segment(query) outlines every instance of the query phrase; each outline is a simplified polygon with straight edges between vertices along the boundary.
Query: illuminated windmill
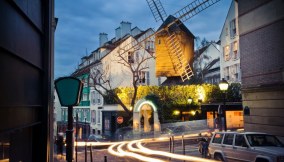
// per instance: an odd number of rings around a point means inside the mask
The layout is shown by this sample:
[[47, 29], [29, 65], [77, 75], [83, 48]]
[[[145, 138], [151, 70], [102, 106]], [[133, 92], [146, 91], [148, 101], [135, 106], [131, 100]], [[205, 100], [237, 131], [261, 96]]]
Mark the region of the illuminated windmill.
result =
[[156, 76], [180, 76], [183, 82], [190, 79], [193, 74], [192, 67], [194, 51], [194, 37], [182, 23], [209, 7], [221, 0], [196, 0], [191, 3], [178, 11], [174, 14], [167, 17], [167, 15], [160, 1], [161, 0], [146, 0], [156, 21], [161, 21], [163, 22], [159, 29], [152, 35], [146, 35], [141, 39], [137, 42], [134, 41], [123, 47], [124, 51], [128, 51], [135, 48], [137, 46], [141, 46], [142, 42], [152, 38], [155, 36], [156, 58]]

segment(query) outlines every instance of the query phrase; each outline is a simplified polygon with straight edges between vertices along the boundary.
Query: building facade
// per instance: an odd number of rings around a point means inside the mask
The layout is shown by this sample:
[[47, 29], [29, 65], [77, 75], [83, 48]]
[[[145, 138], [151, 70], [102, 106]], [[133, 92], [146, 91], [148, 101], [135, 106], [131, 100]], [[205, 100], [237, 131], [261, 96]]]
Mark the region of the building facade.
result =
[[236, 82], [241, 82], [240, 58], [239, 38], [238, 15], [238, 5], [237, 1], [233, 0], [232, 0], [227, 16], [220, 35], [221, 47], [220, 46], [221, 55], [220, 60], [221, 78], [222, 78], [226, 79], [229, 83]]
[[1, 79], [0, 90], [1, 88], [0, 99], [0, 153], [1, 151], [0, 161], [23, 162], [43, 162], [52, 161], [53, 157], [53, 101], [53, 64], [54, 60], [53, 47], [54, 33], [56, 24], [54, 17], [54, 0], [17, 1], [0, 1], [0, 17], [1, 21], [0, 30], [0, 63], [1, 69], [0, 71]]
[[203, 47], [195, 51], [195, 57], [194, 61], [193, 66], [196, 72], [196, 74], [200, 79], [202, 83], [217, 84], [219, 83], [220, 79], [220, 54], [221, 56], [220, 49], [220, 45], [214, 42], [211, 42], [209, 43]]
[[[95, 90], [94, 82], [100, 82], [101, 80], [96, 78], [96, 72], [99, 71], [104, 74], [104, 78], [108, 80], [110, 84], [110, 89], [114, 89], [118, 87], [132, 87], [133, 81], [133, 77], [138, 77], [139, 81], [136, 83], [141, 86], [146, 85], [160, 85], [165, 79], [161, 77], [156, 77], [155, 72], [155, 56], [154, 37], [149, 39], [146, 41], [142, 41], [146, 37], [154, 33], [153, 29], [150, 28], [144, 31], [143, 31], [137, 27], [131, 28], [131, 23], [122, 21], [117, 29], [115, 29], [115, 37], [109, 41], [107, 33], [100, 33], [99, 38], [99, 42], [100, 46], [89, 55], [82, 58], [77, 70], [71, 75], [78, 78], [83, 81], [84, 85], [80, 106], [74, 107], [74, 117], [77, 112], [79, 115], [79, 122], [85, 122], [86, 118], [86, 127], [90, 129], [88, 134], [102, 134], [107, 132], [114, 131], [114, 129], [105, 130], [105, 127], [112, 128], [113, 126], [107, 124], [115, 123], [114, 122], [115, 117], [109, 117], [109, 115], [114, 116], [117, 114], [123, 114], [124, 111], [120, 105], [106, 104], [101, 94]], [[130, 69], [130, 68], [122, 64], [121, 59], [125, 60], [129, 65], [134, 66], [138, 65], [143, 68], [134, 73]], [[62, 107], [62, 121], [67, 121], [67, 108]], [[135, 46], [135, 48], [129, 47], [129, 44], [140, 42], [141, 41], [140, 46]], [[130, 50], [126, 52], [122, 52], [125, 48], [129, 48]], [[112, 122], [104, 121], [106, 120], [110, 120]], [[144, 59], [145, 61], [140, 61]]]
[[244, 127], [246, 131], [258, 131], [273, 134], [279, 136], [284, 142], [284, 122], [283, 124], [284, 116], [284, 70], [284, 53], [283, 55], [284, 48], [283, 44], [284, 32], [284, 0], [261, 0], [263, 1], [253, 0], [249, 1], [243, 0], [239, 0], [238, 3], [240, 44], [241, 56], [242, 82], [242, 94], [243, 104], [246, 109], [246, 115], [244, 119]]

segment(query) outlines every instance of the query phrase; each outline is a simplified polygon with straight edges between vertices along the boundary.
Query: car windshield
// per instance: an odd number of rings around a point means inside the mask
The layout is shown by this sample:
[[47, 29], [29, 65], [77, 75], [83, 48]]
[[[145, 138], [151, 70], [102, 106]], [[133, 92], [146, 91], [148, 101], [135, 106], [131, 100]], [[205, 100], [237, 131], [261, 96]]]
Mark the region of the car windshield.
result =
[[246, 135], [246, 136], [250, 145], [254, 147], [257, 146], [270, 146], [283, 147], [283, 145], [276, 137], [272, 135], [260, 134], [250, 134]]

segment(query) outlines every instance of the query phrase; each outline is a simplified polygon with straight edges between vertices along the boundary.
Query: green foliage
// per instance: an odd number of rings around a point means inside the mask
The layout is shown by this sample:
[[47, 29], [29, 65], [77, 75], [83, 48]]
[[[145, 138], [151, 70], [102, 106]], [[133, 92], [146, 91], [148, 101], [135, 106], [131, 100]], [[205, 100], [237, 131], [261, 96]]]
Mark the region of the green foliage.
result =
[[[157, 105], [159, 117], [161, 122], [168, 120], [176, 120], [179, 118], [173, 115], [173, 110], [187, 111], [192, 110], [196, 110], [200, 105], [199, 99], [202, 99], [202, 103], [222, 102], [223, 98], [223, 92], [220, 91], [218, 85], [204, 84], [200, 84], [198, 85], [187, 85], [165, 86], [139, 86], [137, 95], [136, 102], [143, 98], [150, 100]], [[229, 85], [227, 93], [227, 101], [232, 102], [241, 101], [241, 95], [240, 91], [241, 85], [238, 83], [233, 83]], [[133, 92], [133, 88], [129, 87], [119, 87], [112, 91], [112, 92], [117, 94], [122, 101], [127, 105], [129, 105], [132, 97]], [[110, 103], [114, 103], [116, 102], [111, 100], [111, 95], [104, 95], [105, 99]], [[192, 98], [193, 100], [190, 106], [188, 102], [188, 98]]]

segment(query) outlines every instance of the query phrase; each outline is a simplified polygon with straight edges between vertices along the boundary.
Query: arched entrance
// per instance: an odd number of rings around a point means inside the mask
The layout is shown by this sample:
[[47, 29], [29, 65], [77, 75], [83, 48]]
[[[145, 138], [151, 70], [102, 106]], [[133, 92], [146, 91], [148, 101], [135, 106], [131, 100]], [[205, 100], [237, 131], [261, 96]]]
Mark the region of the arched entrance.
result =
[[152, 117], [153, 117], [153, 123], [154, 132], [160, 132], [160, 123], [158, 117], [157, 106], [151, 101], [145, 99], [141, 99], [135, 104], [133, 112], [133, 131], [137, 133], [142, 131], [141, 124], [141, 117], [144, 121], [144, 126], [143, 128], [144, 132], [148, 132], [151, 131], [151, 127], [149, 119]]

